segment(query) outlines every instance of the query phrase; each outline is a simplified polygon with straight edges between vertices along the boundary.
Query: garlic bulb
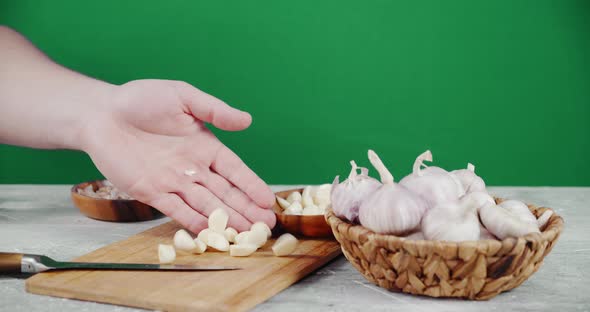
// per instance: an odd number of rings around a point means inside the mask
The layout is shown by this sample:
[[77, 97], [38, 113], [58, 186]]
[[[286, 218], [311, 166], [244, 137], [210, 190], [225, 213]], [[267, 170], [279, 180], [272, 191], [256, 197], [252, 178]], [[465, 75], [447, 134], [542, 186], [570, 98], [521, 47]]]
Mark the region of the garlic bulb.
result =
[[486, 187], [485, 183], [482, 178], [481, 178], [475, 174], [475, 167], [472, 163], [468, 163], [467, 169], [463, 169], [451, 171], [450, 174], [460, 182], [466, 194], [477, 191], [482, 192], [486, 192]]
[[469, 203], [457, 202], [449, 202], [440, 204], [427, 211], [421, 222], [421, 227], [425, 237], [430, 240], [457, 241], [462, 241], [479, 240], [480, 236], [480, 224], [477, 215], [477, 211], [475, 206]]
[[[368, 176], [368, 169], [364, 168], [359, 168], [354, 161], [351, 161], [352, 168], [347, 180], [346, 180], [339, 184], [339, 176], [335, 178], [331, 188], [331, 201], [333, 210], [336, 216], [347, 219], [349, 221], [354, 222], [358, 219], [359, 207], [362, 201], [377, 190], [381, 184], [376, 180]], [[357, 172], [357, 169], [361, 170], [360, 176]]]
[[[424, 161], [432, 161], [432, 153], [428, 150], [417, 157], [413, 167], [413, 173], [403, 178], [399, 184], [422, 197], [428, 204], [428, 208], [432, 208], [440, 203], [451, 202], [455, 201], [465, 193], [460, 183], [451, 176], [448, 172], [441, 168], [432, 166], [428, 167], [423, 164]], [[421, 166], [427, 167], [421, 170]]]
[[416, 231], [418, 232], [414, 232], [402, 238], [409, 240], [425, 240], [424, 234], [420, 231]]
[[461, 202], [467, 205], [471, 205], [475, 207], [476, 207], [477, 212], [478, 211], [484, 206], [488, 204], [495, 204], [495, 201], [488, 193], [480, 191], [473, 191], [475, 192], [468, 193], [460, 198]]
[[481, 222], [479, 223], [480, 229], [480, 235], [479, 239], [482, 240], [487, 240], [485, 239], [493, 240], [497, 240], [497, 238], [486, 229]]
[[537, 223], [533, 223], [523, 220], [520, 215], [510, 209], [497, 205], [489, 204], [480, 209], [479, 214], [481, 221], [488, 231], [500, 239], [504, 239], [508, 237], [519, 237], [531, 233], [540, 233]]
[[498, 205], [510, 211], [518, 216], [522, 221], [531, 223], [533, 224], [537, 224], [537, 219], [528, 208], [528, 206], [522, 202], [517, 200], [506, 200], [499, 204]]
[[401, 185], [394, 183], [393, 177], [374, 151], [368, 150], [368, 156], [370, 161], [375, 168], [379, 173], [383, 184], [365, 200], [361, 202], [359, 213], [359, 219], [361, 224], [367, 228], [377, 233], [399, 235], [410, 231], [416, 228], [420, 223], [422, 216], [426, 210], [426, 204], [422, 199]]

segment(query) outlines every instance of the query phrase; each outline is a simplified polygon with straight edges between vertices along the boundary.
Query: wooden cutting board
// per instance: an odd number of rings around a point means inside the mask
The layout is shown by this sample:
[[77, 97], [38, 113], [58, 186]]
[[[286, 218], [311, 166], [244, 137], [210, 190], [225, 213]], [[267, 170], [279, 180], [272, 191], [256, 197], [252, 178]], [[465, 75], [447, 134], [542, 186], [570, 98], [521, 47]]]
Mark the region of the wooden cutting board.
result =
[[[276, 294], [341, 254], [340, 246], [335, 240], [325, 239], [301, 239], [295, 253], [286, 257], [274, 257], [270, 248], [274, 240], [270, 240], [265, 246], [249, 257], [241, 258], [230, 257], [227, 252], [207, 252], [198, 256], [178, 251], [175, 264], [216, 265], [241, 266], [243, 270], [204, 272], [118, 271], [99, 271], [85, 270], [48, 272], [35, 275], [26, 281], [26, 288], [28, 292], [45, 295], [167, 311], [243, 311], [248, 310]], [[157, 246], [160, 243], [172, 244], [172, 237], [179, 227], [175, 222], [170, 222], [151, 229], [122, 241], [117, 242], [75, 259], [74, 261], [158, 263]]]

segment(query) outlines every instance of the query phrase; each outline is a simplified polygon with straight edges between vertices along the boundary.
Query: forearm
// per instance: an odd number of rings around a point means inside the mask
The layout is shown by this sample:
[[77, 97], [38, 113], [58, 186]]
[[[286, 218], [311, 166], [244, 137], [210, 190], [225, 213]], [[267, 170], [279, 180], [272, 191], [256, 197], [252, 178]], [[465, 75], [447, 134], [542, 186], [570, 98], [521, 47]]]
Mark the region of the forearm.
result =
[[114, 86], [85, 76], [67, 69], [53, 62], [22, 36], [9, 28], [0, 26], [0, 143], [48, 149], [83, 149], [83, 134], [90, 130], [85, 128], [94, 113], [101, 109]]

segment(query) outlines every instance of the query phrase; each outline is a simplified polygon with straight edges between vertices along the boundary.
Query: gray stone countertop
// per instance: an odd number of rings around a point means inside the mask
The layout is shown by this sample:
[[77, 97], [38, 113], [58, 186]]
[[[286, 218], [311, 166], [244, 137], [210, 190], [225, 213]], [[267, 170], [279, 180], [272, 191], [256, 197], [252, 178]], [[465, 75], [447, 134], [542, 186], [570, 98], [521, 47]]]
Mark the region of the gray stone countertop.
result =
[[[556, 246], [546, 259], [540, 270], [515, 290], [502, 294], [488, 301], [479, 302], [449, 299], [436, 299], [389, 292], [370, 283], [348, 263], [343, 255], [255, 308], [255, 311], [439, 311], [590, 311], [590, 295], [585, 285], [590, 284], [590, 188], [520, 187], [490, 187], [490, 193], [501, 197], [518, 199], [541, 206], [551, 207], [565, 219], [565, 229]], [[0, 185], [0, 251], [44, 254], [62, 260], [72, 259], [114, 242], [121, 240], [169, 220], [165, 218], [147, 222], [120, 224], [92, 220], [80, 214], [69, 199], [69, 185]], [[132, 311], [137, 310], [118, 306], [28, 294], [24, 286], [25, 279], [21, 276], [0, 276], [0, 311]], [[290, 188], [289, 186], [272, 186], [275, 191]]]

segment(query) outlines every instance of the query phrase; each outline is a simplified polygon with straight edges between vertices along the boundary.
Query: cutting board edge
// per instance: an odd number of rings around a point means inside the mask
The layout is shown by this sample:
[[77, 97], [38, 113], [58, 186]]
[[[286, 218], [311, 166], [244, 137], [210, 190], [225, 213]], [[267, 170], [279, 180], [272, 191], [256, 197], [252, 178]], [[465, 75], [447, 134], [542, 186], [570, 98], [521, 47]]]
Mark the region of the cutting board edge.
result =
[[[321, 267], [325, 265], [339, 256], [342, 255], [342, 252], [339, 244], [336, 244], [337, 248], [326, 257], [322, 258], [322, 261], [316, 262], [314, 264], [309, 266], [298, 275], [291, 279], [281, 279], [281, 283], [277, 283], [282, 287], [272, 289], [277, 289], [276, 291], [268, 292], [270, 296], [262, 300], [258, 300], [257, 296], [249, 296], [252, 298], [256, 298], [255, 300], [247, 301], [249, 303], [244, 305], [240, 304], [232, 305], [228, 303], [228, 305], [233, 307], [231, 311], [248, 311], [253, 308], [262, 303], [270, 299], [290, 286], [296, 283], [316, 270]], [[256, 292], [257, 289], [263, 287], [263, 285], [259, 285], [258, 287], [248, 289], [248, 292]], [[289, 268], [287, 266], [283, 267], [273, 273], [279, 273], [284, 270], [286, 270]]]
[[[157, 310], [162, 311], [187, 311], [187, 307], [184, 305], [178, 305], [167, 303], [164, 305], [147, 301], [138, 302], [137, 304], [126, 301], [119, 300], [117, 296], [98, 296], [95, 294], [84, 292], [80, 292], [76, 294], [72, 294], [67, 288], [63, 290], [58, 287], [53, 287], [37, 285], [34, 284], [35, 280], [31, 283], [28, 282], [35, 277], [44, 274], [40, 273], [30, 278], [25, 281], [25, 290], [29, 293], [39, 295], [83, 301], [108, 305], [129, 307], [129, 308]], [[213, 311], [226, 312], [232, 310], [230, 307], [223, 306], [215, 308], [207, 304], [199, 304], [196, 306], [191, 306], [189, 310], [192, 311]]]

